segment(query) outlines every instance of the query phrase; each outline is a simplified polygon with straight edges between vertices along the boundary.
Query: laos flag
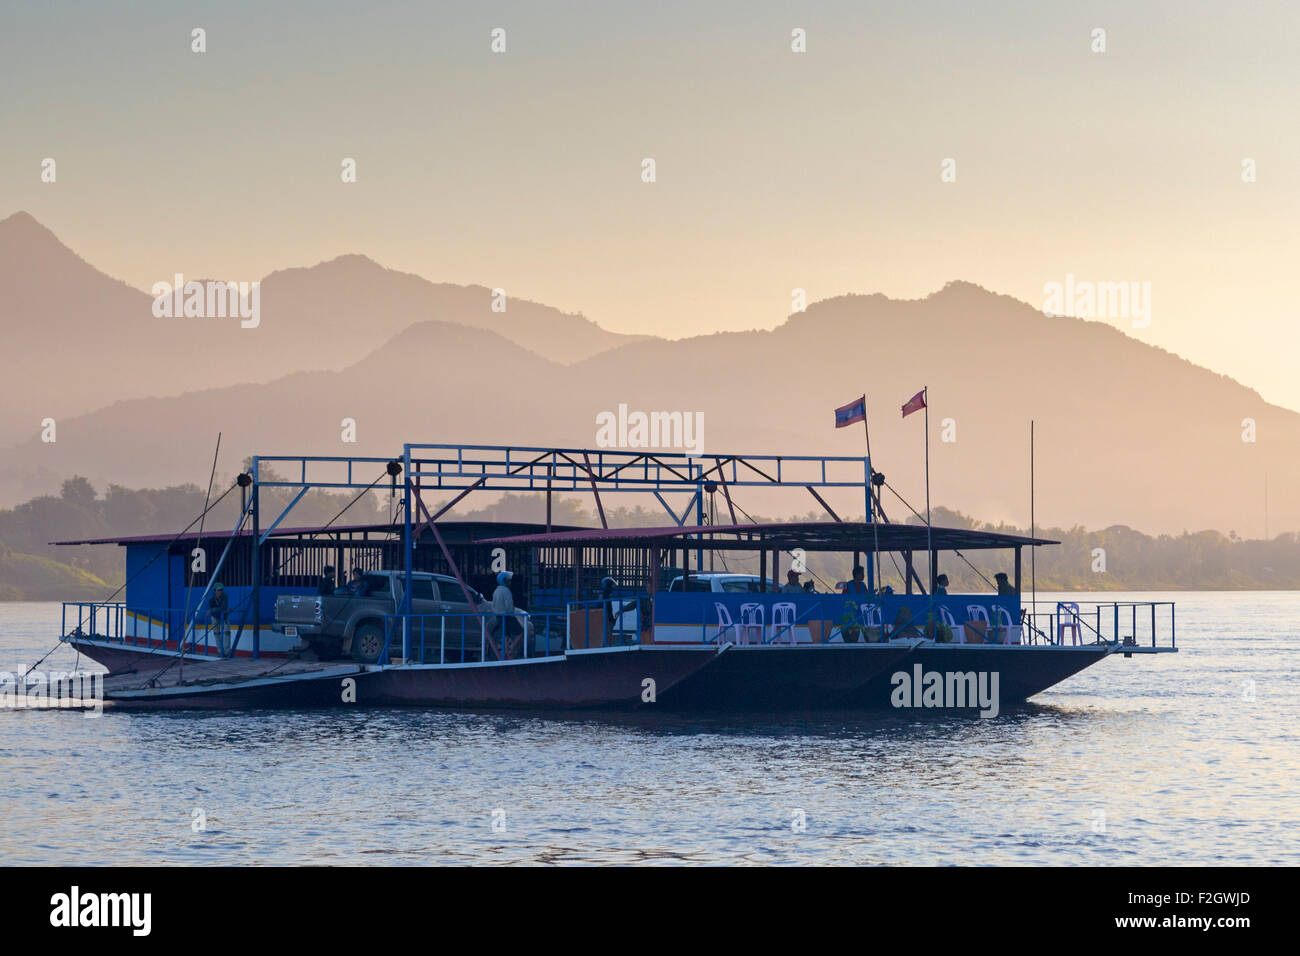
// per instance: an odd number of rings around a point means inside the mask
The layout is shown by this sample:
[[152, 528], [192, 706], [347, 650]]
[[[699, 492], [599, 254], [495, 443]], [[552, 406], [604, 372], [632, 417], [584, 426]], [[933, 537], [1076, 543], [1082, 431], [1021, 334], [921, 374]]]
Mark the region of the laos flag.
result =
[[837, 428], [847, 426], [866, 419], [865, 395], [850, 403], [835, 409], [835, 423]]

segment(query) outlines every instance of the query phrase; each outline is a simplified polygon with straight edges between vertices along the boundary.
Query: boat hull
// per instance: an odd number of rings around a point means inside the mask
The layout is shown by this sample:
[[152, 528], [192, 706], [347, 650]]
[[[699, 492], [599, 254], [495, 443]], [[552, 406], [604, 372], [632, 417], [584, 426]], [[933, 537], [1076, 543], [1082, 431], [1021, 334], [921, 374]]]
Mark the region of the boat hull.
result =
[[862, 688], [909, 657], [916, 642], [901, 642], [889, 644], [854, 644], [729, 646], [701, 670], [660, 696], [664, 709], [689, 710], [768, 711], [786, 709], [842, 708], [856, 700]]
[[229, 660], [167, 669], [152, 678], [148, 671], [105, 676], [104, 699], [116, 709], [258, 709], [355, 706], [365, 698], [359, 688], [371, 674], [365, 666], [342, 663], [278, 663], [271, 661]]
[[[151, 646], [85, 639], [65, 638], [64, 642], [84, 656], [104, 666], [110, 674], [138, 672], [166, 667], [180, 656], [174, 647]], [[221, 660], [213, 655], [189, 653], [188, 648], [185, 656], [186, 666]], [[261, 658], [282, 659], [289, 656], [282, 652], [267, 652], [260, 655]], [[250, 651], [236, 651], [237, 659], [253, 659]]]
[[[550, 658], [472, 664], [363, 666], [341, 663], [186, 659], [182, 668], [174, 655], [81, 641], [75, 646], [110, 669], [108, 696], [117, 706], [147, 708], [248, 708], [382, 705], [499, 709], [661, 709], [679, 712], [841, 709], [885, 710], [918, 705], [922, 697], [909, 689], [930, 675], [976, 675], [1002, 708], [1015, 706], [1109, 655], [1109, 646], [938, 645], [917, 641], [871, 644], [656, 647], [647, 645], [574, 651]], [[163, 670], [172, 686], [179, 670], [187, 680], [184, 685], [149, 688], [148, 674]], [[340, 692], [343, 679], [354, 680], [352, 698]], [[951, 709], [974, 708], [973, 699]], [[906, 694], [899, 691], [900, 681], [908, 681]]]
[[874, 677], [855, 692], [846, 703], [853, 707], [868, 709], [897, 709], [903, 674], [911, 686], [926, 675], [936, 673], [943, 675], [958, 674], [995, 675], [999, 709], [1021, 705], [1030, 698], [1101, 660], [1113, 651], [1106, 645], [1068, 647], [1035, 645], [947, 645], [926, 643], [920, 645], [895, 667]]
[[369, 675], [363, 691], [368, 702], [392, 705], [414, 704], [441, 707], [524, 708], [580, 708], [625, 709], [652, 706], [693, 674], [709, 667], [719, 657], [717, 648], [660, 648], [633, 646], [589, 651], [574, 651], [549, 659], [456, 665], [409, 665], [384, 668]]

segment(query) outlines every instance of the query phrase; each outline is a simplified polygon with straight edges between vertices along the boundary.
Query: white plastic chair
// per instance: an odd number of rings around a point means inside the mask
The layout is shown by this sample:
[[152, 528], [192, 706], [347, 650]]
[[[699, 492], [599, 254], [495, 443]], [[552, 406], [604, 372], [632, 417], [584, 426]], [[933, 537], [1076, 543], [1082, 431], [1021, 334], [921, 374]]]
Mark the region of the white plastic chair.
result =
[[772, 643], [777, 643], [784, 639], [790, 644], [796, 644], [796, 638], [794, 627], [796, 616], [796, 605], [790, 601], [773, 604], [772, 611]]
[[882, 627], [882, 613], [879, 605], [872, 603], [865, 603], [860, 605], [859, 610], [864, 626], [871, 627]]
[[737, 626], [738, 632], [741, 636], [739, 643], [749, 643], [762, 644], [765, 632], [765, 614], [763, 605], [759, 603], [746, 603], [741, 605], [740, 612], [741, 621]]
[[956, 644], [965, 644], [964, 631], [964, 627], [958, 624], [952, 612], [945, 606], [939, 605], [939, 612], [941, 620], [950, 630], [952, 634], [952, 642]]
[[1004, 629], [1005, 637], [1003, 642], [1010, 644], [1021, 644], [1021, 628], [1019, 624], [1013, 623], [1012, 617], [1007, 608], [1000, 606], [995, 607], [1000, 626]]
[[1058, 620], [1057, 627], [1057, 645], [1064, 645], [1064, 634], [1068, 629], [1071, 633], [1073, 645], [1078, 645], [1082, 643], [1081, 632], [1080, 611], [1079, 606], [1076, 602], [1057, 602], [1057, 609]]
[[967, 619], [972, 622], [977, 621], [982, 622], [985, 626], [985, 630], [983, 641], [987, 643], [991, 643], [993, 638], [992, 629], [992, 623], [986, 606], [972, 604], [967, 606]]
[[734, 623], [726, 606], [720, 602], [714, 602], [718, 620], [717, 624], [718, 630], [714, 638], [714, 642], [720, 642], [728, 631], [732, 631], [732, 639], [734, 643], [740, 643], [740, 637], [739, 626]]

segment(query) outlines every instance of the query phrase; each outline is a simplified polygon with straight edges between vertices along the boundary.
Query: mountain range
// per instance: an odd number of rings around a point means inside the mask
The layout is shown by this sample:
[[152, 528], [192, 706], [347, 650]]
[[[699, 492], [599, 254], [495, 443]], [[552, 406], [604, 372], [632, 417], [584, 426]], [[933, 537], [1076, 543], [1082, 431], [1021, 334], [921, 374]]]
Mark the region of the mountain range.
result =
[[[152, 296], [95, 270], [25, 212], [0, 221], [0, 326], [4, 331], [4, 375], [0, 379], [0, 506], [57, 489], [64, 478], [80, 473], [97, 486], [151, 487], [206, 479], [217, 432], [233, 461], [252, 454], [395, 455], [403, 441], [592, 446], [598, 414], [619, 408], [703, 413], [705, 453], [862, 455], [862, 426], [834, 430], [830, 410], [866, 392], [875, 465], [915, 508], [925, 502], [925, 426], [921, 414], [902, 419], [899, 406], [924, 386], [930, 395], [930, 499], [986, 520], [1027, 523], [1030, 509], [1029, 422], [1036, 422], [1035, 510], [1040, 523], [1096, 527], [1123, 524], [1158, 533], [1211, 528], [1257, 537], [1264, 531], [1266, 480], [1269, 534], [1300, 528], [1300, 506], [1291, 491], [1300, 485], [1300, 414], [1266, 403], [1254, 390], [1099, 322], [1048, 315], [1026, 303], [958, 280], [916, 301], [852, 294], [813, 303], [775, 329], [708, 334], [677, 340], [610, 333], [585, 317], [511, 297], [504, 312], [492, 312], [492, 289], [426, 281], [354, 254], [264, 277], [259, 327], [245, 330], [232, 319], [156, 318]], [[813, 499], [754, 499], [767, 514], [805, 512]], [[840, 513], [861, 513], [861, 492], [830, 499]], [[41, 419], [57, 419], [57, 441], [41, 441]], [[908, 509], [887, 493], [889, 516], [901, 521]], [[341, 441], [344, 418], [356, 420], [356, 443]]]

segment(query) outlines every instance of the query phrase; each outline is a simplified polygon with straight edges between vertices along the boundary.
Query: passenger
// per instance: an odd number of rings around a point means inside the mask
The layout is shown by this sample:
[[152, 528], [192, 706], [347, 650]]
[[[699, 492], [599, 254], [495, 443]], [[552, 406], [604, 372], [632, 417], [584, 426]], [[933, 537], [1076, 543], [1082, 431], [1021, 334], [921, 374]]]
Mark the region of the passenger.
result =
[[329, 596], [334, 594], [337, 588], [335, 576], [335, 568], [332, 566], [325, 566], [317, 585], [317, 594], [321, 596]]
[[787, 583], [780, 588], [780, 593], [789, 594], [800, 594], [804, 593], [804, 587], [800, 585], [799, 581], [800, 573], [792, 569], [787, 572]]
[[229, 614], [229, 602], [222, 583], [218, 581], [213, 584], [212, 593], [209, 602], [209, 614], [213, 622], [217, 635], [219, 653], [222, 658], [228, 657], [227, 638], [227, 622]]
[[[497, 574], [497, 586], [494, 591], [491, 603], [491, 616], [487, 629], [489, 637], [495, 637], [499, 634], [502, 639], [502, 655], [505, 660], [509, 655], [505, 648], [506, 628], [515, 617], [516, 611], [509, 583], [513, 576], [512, 572], [504, 571]], [[515, 620], [516, 629], [519, 625]]]
[[997, 585], [997, 593], [1001, 596], [1018, 594], [1015, 588], [1009, 583], [1007, 574], [1004, 572], [998, 572], [995, 576], [995, 581]]
[[815, 594], [815, 585], [813, 580], [810, 579], [804, 583], [802, 587], [805, 594]]
[[845, 583], [841, 593], [846, 595], [861, 594], [868, 594], [864, 579], [865, 570], [861, 565], [854, 567], [852, 573], [852, 580]]
[[601, 598], [604, 603], [605, 643], [610, 643], [612, 637], [616, 617], [622, 615], [616, 615], [613, 600], [616, 587], [616, 583], [612, 577], [604, 576], [600, 583]]
[[362, 570], [358, 567], [354, 566], [351, 571], [351, 579], [344, 590], [352, 596], [363, 597], [368, 594], [368, 587], [365, 581]]
[[935, 586], [933, 592], [934, 596], [947, 596], [949, 581], [947, 574], [939, 574], [935, 580]]
[[497, 586], [493, 593], [492, 604], [492, 612], [497, 615], [509, 615], [514, 613], [513, 595], [509, 583], [513, 576], [512, 572], [504, 571], [497, 574]]

